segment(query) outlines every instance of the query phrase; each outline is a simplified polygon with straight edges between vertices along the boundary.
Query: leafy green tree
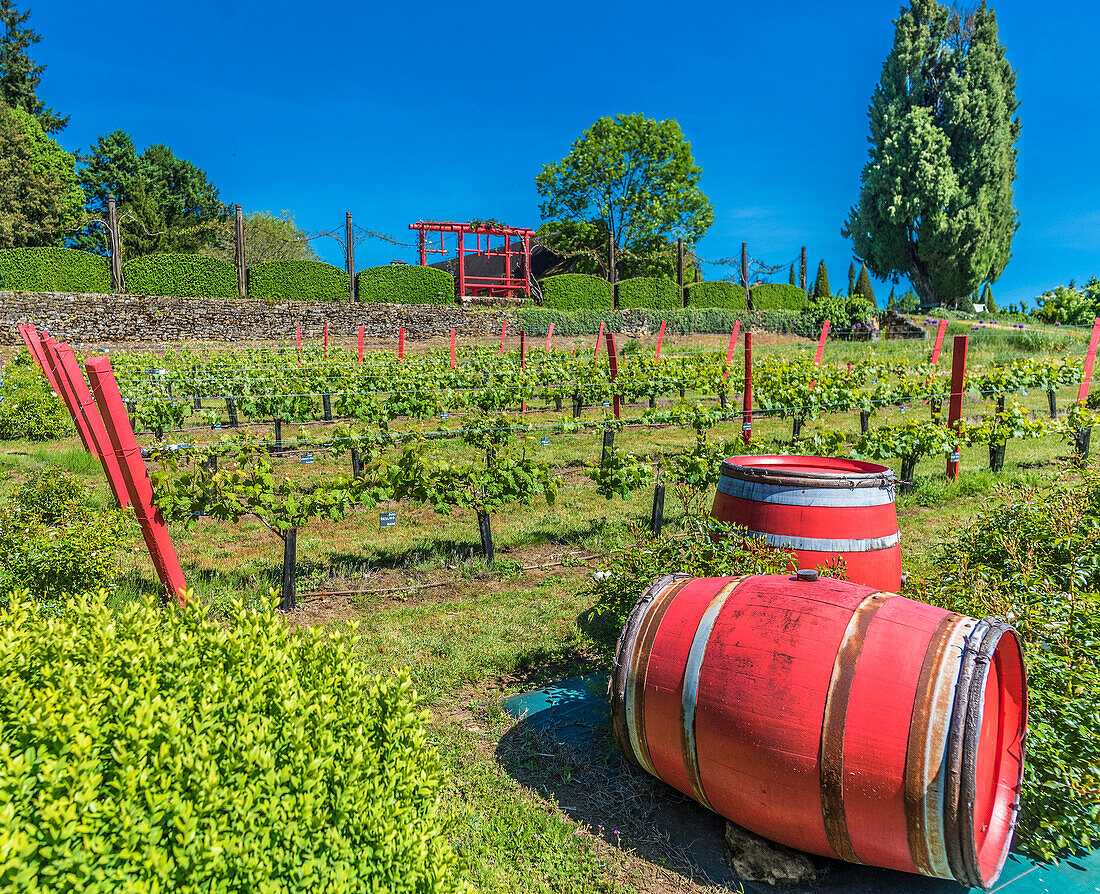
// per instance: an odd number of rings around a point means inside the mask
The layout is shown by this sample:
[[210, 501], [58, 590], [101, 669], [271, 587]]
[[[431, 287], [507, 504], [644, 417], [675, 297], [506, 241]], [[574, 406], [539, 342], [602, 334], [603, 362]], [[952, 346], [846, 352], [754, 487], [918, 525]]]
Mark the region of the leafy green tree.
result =
[[[248, 213], [244, 218], [244, 228], [246, 263], [253, 264], [281, 260], [316, 260], [320, 259], [309, 243], [307, 234], [296, 226], [293, 215], [284, 209], [278, 216], [266, 211]], [[214, 228], [214, 243], [199, 249], [197, 253], [234, 263], [236, 255], [235, 219], [227, 218]]]
[[866, 264], [863, 264], [861, 268], [857, 279], [853, 288], [849, 294], [853, 296], [860, 296], [869, 302], [876, 310], [878, 306], [868, 272]]
[[[214, 243], [217, 230], [228, 218], [228, 208], [220, 201], [218, 192], [205, 173], [190, 162], [176, 157], [169, 146], [151, 145], [139, 155], [130, 136], [122, 130], [98, 138], [78, 176], [87, 196], [87, 209], [90, 214], [106, 218], [108, 196], [114, 195], [117, 203], [124, 253], [129, 257], [158, 252], [195, 252]], [[75, 240], [84, 250], [102, 250], [100, 240], [92, 233]]]
[[1020, 120], [1016, 116], [1015, 77], [999, 41], [995, 14], [983, 1], [973, 12], [963, 13], [931, 0], [912, 0], [895, 21], [895, 38], [869, 105], [871, 147], [858, 202], [851, 210], [841, 232], [876, 276], [894, 281], [906, 275], [924, 306], [955, 305], [985, 282], [995, 282], [1008, 262], [1018, 217], [1012, 201]]
[[27, 247], [63, 244], [66, 235], [65, 228], [75, 226], [82, 214], [84, 194], [76, 182], [75, 159], [47, 135], [39, 121], [28, 112], [0, 105], [0, 247]]
[[714, 220], [713, 207], [699, 187], [701, 169], [694, 162], [689, 144], [675, 120], [656, 121], [637, 114], [601, 118], [574, 143], [568, 155], [558, 162], [546, 165], [534, 180], [542, 200], [540, 210], [544, 219], [588, 225], [579, 232], [580, 244], [588, 245], [601, 229], [605, 243], [609, 233], [616, 246], [636, 255], [653, 254], [655, 246], [667, 246], [676, 236], [682, 236], [689, 245], [699, 241]]
[[825, 263], [822, 258], [819, 265], [813, 288], [813, 296], [815, 299], [829, 297], [832, 295]]
[[46, 133], [58, 132], [67, 125], [69, 118], [57, 116], [39, 100], [36, 92], [46, 66], [35, 64], [27, 53], [27, 49], [41, 40], [41, 36], [31, 29], [21, 27], [29, 18], [30, 10], [21, 13], [15, 8], [14, 0], [0, 0], [0, 23], [4, 27], [0, 40], [0, 101], [14, 109], [21, 109], [34, 116], [39, 121]]

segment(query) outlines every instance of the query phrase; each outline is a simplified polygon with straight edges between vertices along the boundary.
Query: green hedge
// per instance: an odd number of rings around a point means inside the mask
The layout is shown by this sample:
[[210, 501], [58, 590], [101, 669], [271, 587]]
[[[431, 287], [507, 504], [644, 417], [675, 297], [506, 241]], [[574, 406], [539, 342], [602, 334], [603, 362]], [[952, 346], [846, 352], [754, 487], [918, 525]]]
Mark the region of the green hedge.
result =
[[719, 308], [689, 308], [678, 310], [631, 309], [608, 311], [589, 311], [569, 312], [546, 308], [522, 308], [516, 312], [516, 328], [525, 329], [529, 336], [545, 335], [553, 321], [556, 335], [595, 335], [601, 322], [615, 332], [643, 327], [655, 334], [664, 320], [667, 324], [666, 333], [673, 334], [729, 333], [736, 321], [741, 321], [743, 328], [750, 325], [755, 329], [774, 332], [803, 334], [811, 330], [800, 315], [785, 311], [735, 311]]
[[610, 310], [612, 306], [612, 291], [610, 283], [601, 278], [586, 274], [561, 274], [543, 279], [540, 283], [544, 307], [570, 311], [589, 310]]
[[694, 308], [723, 308], [735, 310], [744, 310], [746, 306], [746, 296], [744, 288], [738, 284], [722, 281], [692, 283], [686, 287], [687, 297], [687, 306]]
[[453, 277], [446, 272], [430, 266], [396, 265], [386, 265], [366, 269], [358, 274], [356, 283], [357, 297], [360, 302], [449, 305], [455, 303], [455, 283]]
[[70, 599], [57, 614], [43, 611], [19, 593], [0, 616], [0, 756], [0, 799], [4, 812], [0, 874], [6, 890], [65, 892], [295, 892], [433, 894], [462, 890], [464, 885], [441, 827], [438, 805], [440, 769], [427, 743], [426, 714], [420, 709], [407, 672], [371, 679], [356, 656], [354, 633], [315, 628], [294, 629], [272, 611], [248, 611], [239, 602], [218, 619], [196, 598], [182, 609], [145, 599], [112, 608], [104, 593]]
[[751, 287], [751, 291], [754, 309], [765, 311], [770, 310], [801, 311], [807, 307], [809, 302], [805, 292], [796, 286], [788, 284], [767, 283]]
[[43, 247], [39, 248], [14, 248], [0, 250], [0, 288], [15, 291], [48, 292], [111, 293], [111, 278], [107, 259], [99, 255], [67, 248]]
[[682, 302], [677, 282], [665, 277], [636, 277], [618, 282], [618, 308], [638, 308], [678, 310], [682, 308]]
[[319, 261], [301, 260], [281, 260], [252, 265], [248, 270], [248, 293], [250, 298], [284, 301], [348, 301], [350, 296], [347, 271]]
[[238, 296], [236, 269], [226, 261], [193, 254], [165, 253], [155, 253], [134, 258], [123, 263], [123, 275], [127, 292], [131, 294], [165, 296], [220, 298], [233, 298]]

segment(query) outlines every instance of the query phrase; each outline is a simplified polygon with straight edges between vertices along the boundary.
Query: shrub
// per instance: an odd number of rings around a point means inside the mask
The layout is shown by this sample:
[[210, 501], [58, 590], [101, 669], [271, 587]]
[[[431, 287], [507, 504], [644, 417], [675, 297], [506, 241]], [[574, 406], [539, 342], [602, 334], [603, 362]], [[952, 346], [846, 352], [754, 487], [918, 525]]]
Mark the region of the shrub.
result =
[[355, 657], [356, 634], [314, 628], [292, 629], [272, 612], [248, 612], [237, 602], [225, 620], [213, 620], [196, 599], [183, 609], [142, 600], [111, 611], [103, 593], [72, 600], [60, 617], [49, 618], [18, 594], [0, 620], [0, 804], [0, 879], [7, 890], [174, 892], [297, 892], [431, 894], [464, 890], [438, 816], [439, 768], [426, 743], [426, 720], [406, 671], [389, 678], [368, 677]]
[[552, 321], [557, 335], [595, 335], [601, 322], [615, 332], [645, 330], [656, 333], [664, 320], [667, 324], [666, 333], [681, 334], [729, 333], [737, 321], [741, 321], [743, 327], [750, 325], [755, 329], [783, 333], [803, 333], [811, 328], [806, 326], [799, 315], [786, 311], [738, 311], [721, 308], [689, 308], [677, 310], [632, 309], [613, 311], [581, 311], [573, 313], [545, 308], [522, 308], [517, 313], [516, 328], [525, 329], [530, 336], [546, 335]]
[[677, 283], [665, 277], [638, 277], [621, 281], [618, 285], [618, 307], [625, 308], [682, 309], [682, 301]]
[[829, 296], [832, 294], [828, 278], [827, 270], [823, 258], [819, 263], [817, 274], [815, 278], [812, 291], [815, 299]]
[[55, 524], [67, 518], [90, 511], [92, 504], [89, 489], [70, 472], [54, 468], [45, 468], [34, 473], [29, 480], [16, 490], [13, 501], [19, 511], [28, 513], [47, 523]]
[[565, 310], [610, 310], [612, 306], [612, 291], [610, 283], [600, 278], [586, 274], [563, 274], [545, 278], [540, 284], [544, 307]]
[[281, 260], [252, 265], [248, 270], [248, 293], [251, 298], [275, 301], [349, 301], [349, 285], [346, 271], [323, 262], [306, 260]]
[[111, 292], [111, 277], [107, 259], [98, 255], [72, 249], [53, 247], [13, 248], [0, 250], [0, 288], [15, 291], [95, 293], [106, 294]]
[[123, 266], [123, 273], [127, 291], [132, 294], [169, 296], [216, 298], [233, 298], [238, 296], [237, 274], [234, 266], [222, 260], [193, 254], [155, 253], [134, 258], [125, 262]]
[[455, 303], [455, 281], [449, 273], [430, 266], [396, 265], [386, 265], [366, 269], [358, 274], [356, 283], [357, 297], [360, 302], [431, 304], [447, 305]]
[[0, 385], [0, 440], [22, 440], [41, 441], [58, 439], [71, 433], [72, 427], [70, 416], [60, 398], [53, 394], [45, 380], [35, 367], [11, 365], [5, 369], [3, 381]]
[[788, 284], [766, 283], [751, 287], [753, 306], [755, 310], [782, 310], [798, 312], [804, 309], [810, 303], [803, 289]]
[[738, 284], [722, 281], [694, 283], [686, 287], [687, 295], [687, 306], [694, 308], [725, 308], [735, 310], [744, 310], [746, 306], [746, 296], [744, 288]]

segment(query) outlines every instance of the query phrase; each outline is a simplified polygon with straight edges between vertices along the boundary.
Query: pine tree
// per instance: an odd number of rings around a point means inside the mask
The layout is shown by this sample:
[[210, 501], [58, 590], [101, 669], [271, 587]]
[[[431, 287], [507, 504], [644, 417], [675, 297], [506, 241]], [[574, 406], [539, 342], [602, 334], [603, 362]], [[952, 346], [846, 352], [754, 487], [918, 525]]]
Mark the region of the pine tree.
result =
[[29, 18], [30, 10], [21, 13], [14, 7], [14, 0], [0, 0], [0, 22], [3, 26], [3, 31], [0, 35], [0, 101], [13, 109], [21, 109], [33, 115], [39, 122], [46, 133], [54, 133], [64, 129], [68, 122], [68, 116], [62, 118], [54, 114], [37, 96], [36, 91], [46, 66], [35, 64], [26, 51], [31, 46], [41, 41], [41, 35], [30, 29], [21, 27]]
[[990, 284], [986, 283], [983, 289], [981, 299], [982, 303], [984, 303], [987, 313], [994, 313], [999, 312], [999, 308], [996, 306], [993, 295], [992, 289]]
[[891, 289], [889, 296], [888, 295], [887, 309], [890, 309], [894, 308], [896, 302], [895, 295], [895, 290], [892, 286]]
[[797, 281], [794, 264], [793, 263], [790, 265], [789, 276], [789, 284], [793, 285], [797, 285]]
[[863, 264], [855, 284], [852, 294], [861, 296], [877, 309], [878, 306], [868, 272], [866, 264]]
[[1016, 115], [1015, 76], [999, 41], [995, 15], [983, 1], [973, 13], [961, 14], [933, 0], [912, 0], [895, 21], [895, 38], [869, 105], [871, 150], [862, 174], [859, 202], [850, 211], [841, 233], [852, 240], [854, 251], [877, 277], [894, 280], [906, 275], [924, 306], [958, 303], [983, 283], [997, 281], [1009, 259], [1018, 216], [1012, 202], [1020, 121]]
[[824, 260], [820, 260], [813, 288], [813, 298], [831, 297], [831, 292], [827, 272]]
[[848, 273], [848, 290], [847, 294], [849, 297], [855, 295], [856, 281], [856, 270], [854, 266], [854, 260], [850, 265]]

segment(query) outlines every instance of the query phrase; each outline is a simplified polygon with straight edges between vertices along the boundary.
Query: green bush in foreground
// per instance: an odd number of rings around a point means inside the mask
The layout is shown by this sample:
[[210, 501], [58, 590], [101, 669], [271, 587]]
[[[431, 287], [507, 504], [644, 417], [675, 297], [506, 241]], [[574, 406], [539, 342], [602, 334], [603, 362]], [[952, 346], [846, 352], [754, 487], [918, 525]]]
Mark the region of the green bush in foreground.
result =
[[46, 292], [111, 293], [111, 279], [107, 258], [79, 250], [56, 247], [14, 248], [0, 250], [0, 289], [16, 291]]
[[546, 308], [570, 311], [591, 311], [610, 310], [612, 306], [612, 290], [609, 282], [598, 277], [586, 274], [562, 274], [543, 279], [540, 283], [543, 299], [543, 303]]
[[58, 439], [72, 432], [71, 420], [66, 408], [59, 398], [53, 394], [44, 378], [35, 367], [9, 364], [0, 383], [0, 440], [19, 440], [42, 441]]
[[427, 894], [464, 890], [437, 814], [438, 764], [426, 744], [425, 713], [420, 710], [406, 671], [391, 678], [367, 677], [354, 656], [354, 633], [290, 628], [272, 612], [250, 613], [237, 604], [227, 620], [213, 620], [196, 600], [183, 609], [142, 601], [111, 611], [102, 593], [73, 600], [60, 617], [47, 617], [23, 596], [14, 595], [0, 624], [0, 850], [0, 889], [16, 891], [99, 892], [295, 892]]
[[683, 306], [677, 283], [665, 277], [636, 277], [620, 281], [618, 285], [618, 307], [623, 308], [644, 308], [678, 310]]
[[428, 266], [394, 264], [365, 269], [357, 275], [357, 297], [360, 302], [451, 305], [455, 303], [455, 283], [453, 277], [445, 271]]
[[667, 334], [729, 333], [736, 322], [741, 321], [742, 328], [751, 325], [753, 329], [784, 333], [809, 331], [805, 323], [798, 315], [784, 311], [747, 312], [721, 308], [689, 308], [666, 310], [640, 308], [619, 310], [569, 312], [547, 308], [523, 308], [517, 311], [515, 329], [525, 329], [530, 336], [545, 335], [553, 321], [556, 335], [595, 335], [601, 322], [613, 332], [636, 331], [642, 327], [655, 334], [664, 320]]
[[123, 274], [127, 291], [132, 294], [163, 296], [218, 298], [234, 298], [238, 296], [237, 274], [233, 265], [218, 259], [192, 254], [166, 253], [155, 253], [134, 258], [125, 262], [123, 266]]
[[349, 285], [347, 271], [319, 261], [303, 260], [280, 260], [251, 265], [248, 270], [248, 294], [250, 298], [277, 301], [349, 301]]

